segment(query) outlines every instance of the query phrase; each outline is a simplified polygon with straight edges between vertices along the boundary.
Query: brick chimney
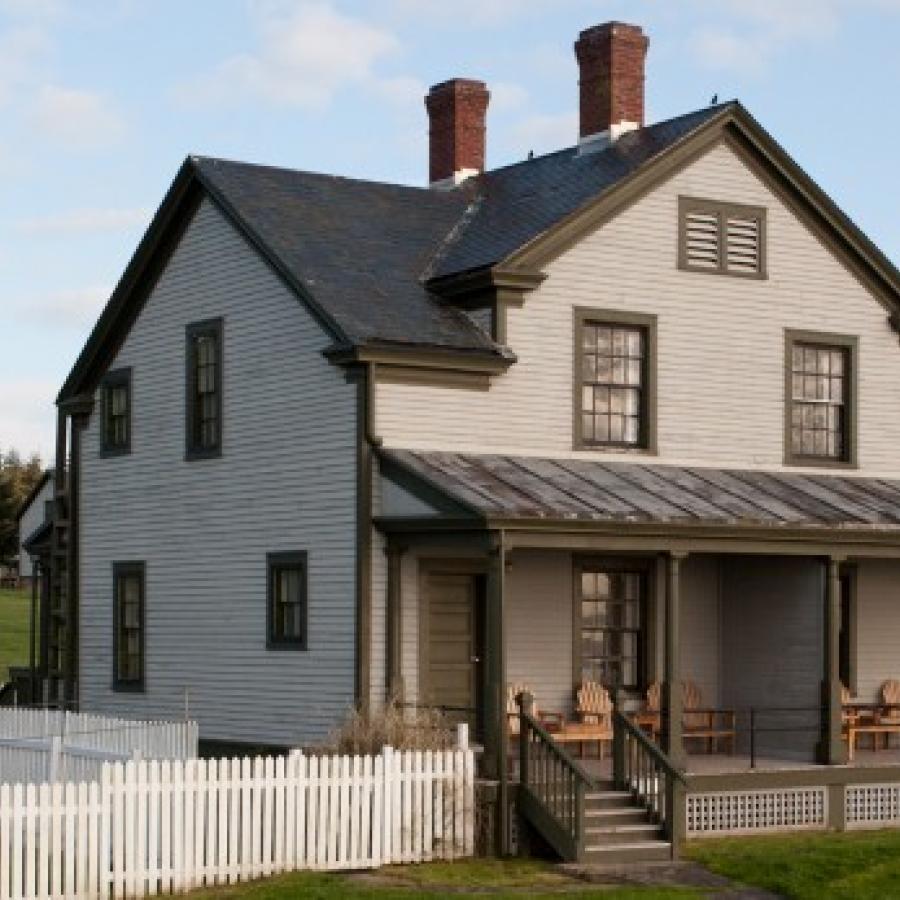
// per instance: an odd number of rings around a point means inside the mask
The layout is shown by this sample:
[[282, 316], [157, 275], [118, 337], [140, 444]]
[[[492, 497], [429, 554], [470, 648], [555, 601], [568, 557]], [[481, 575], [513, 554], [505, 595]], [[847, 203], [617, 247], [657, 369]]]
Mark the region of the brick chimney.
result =
[[580, 131], [579, 144], [583, 150], [599, 149], [611, 145], [622, 133], [644, 126], [644, 102], [645, 58], [649, 42], [641, 27], [617, 22], [609, 22], [582, 31], [574, 46], [580, 72]]
[[457, 78], [433, 86], [424, 100], [430, 121], [429, 178], [432, 187], [452, 187], [469, 177], [484, 171], [486, 137], [485, 120], [490, 94], [482, 81]]

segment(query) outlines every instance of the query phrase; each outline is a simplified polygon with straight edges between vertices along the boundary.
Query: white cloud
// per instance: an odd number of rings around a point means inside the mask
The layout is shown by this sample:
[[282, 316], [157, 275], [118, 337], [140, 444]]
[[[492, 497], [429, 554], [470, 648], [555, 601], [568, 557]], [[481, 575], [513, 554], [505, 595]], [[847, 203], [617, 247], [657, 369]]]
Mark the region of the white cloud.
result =
[[31, 235], [67, 235], [117, 231], [147, 226], [152, 212], [148, 209], [141, 207], [129, 209], [105, 208], [86, 208], [24, 219], [17, 223], [16, 228], [20, 233]]
[[399, 50], [398, 39], [389, 30], [338, 12], [329, 3], [304, 3], [295, 5], [265, 3], [256, 5], [257, 48], [254, 52], [237, 54], [225, 60], [213, 71], [181, 89], [180, 94], [188, 102], [230, 102], [253, 99], [277, 105], [320, 108], [327, 105], [338, 90], [349, 85], [371, 85], [388, 93], [409, 87], [389, 78], [380, 84], [374, 73], [375, 64]]
[[549, 9], [554, 11], [565, 5], [574, 5], [570, 0], [566, 3], [562, 0], [458, 0], [451, 2], [444, 0], [389, 0], [388, 7], [393, 14], [405, 18], [426, 18], [467, 29], [473, 26], [487, 26], [492, 27], [509, 24], [525, 17], [541, 13]]
[[46, 464], [51, 461], [54, 443], [55, 413], [54, 401], [60, 385], [52, 381], [18, 377], [14, 379], [0, 379], [0, 446], [4, 449], [15, 448], [25, 455], [37, 451]]
[[534, 114], [526, 117], [512, 126], [507, 137], [507, 142], [512, 150], [524, 158], [531, 149], [537, 154], [553, 151], [574, 145], [577, 141], [578, 133], [578, 114], [573, 111], [557, 114]]
[[697, 28], [690, 43], [700, 62], [712, 68], [737, 70], [756, 75], [763, 73], [775, 55], [792, 45], [833, 39], [837, 35], [846, 16], [873, 9], [889, 13], [900, 12], [900, 0], [763, 0], [754, 0], [750, 3], [739, 0], [697, 0], [698, 8], [712, 10], [718, 19], [724, 16], [737, 21], [736, 25], [711, 24]]
[[491, 97], [489, 109], [494, 112], [506, 112], [522, 108], [527, 102], [529, 98], [529, 92], [520, 85], [509, 82], [497, 82], [488, 85]]
[[35, 125], [48, 136], [63, 143], [67, 149], [91, 150], [108, 148], [118, 142], [124, 132], [124, 121], [105, 97], [94, 92], [52, 85], [48, 85], [39, 90], [32, 112], [32, 119]]
[[80, 288], [66, 289], [27, 299], [22, 299], [16, 303], [21, 316], [41, 325], [59, 330], [84, 330], [93, 324], [102, 310], [110, 294], [110, 288], [105, 285], [91, 285]]

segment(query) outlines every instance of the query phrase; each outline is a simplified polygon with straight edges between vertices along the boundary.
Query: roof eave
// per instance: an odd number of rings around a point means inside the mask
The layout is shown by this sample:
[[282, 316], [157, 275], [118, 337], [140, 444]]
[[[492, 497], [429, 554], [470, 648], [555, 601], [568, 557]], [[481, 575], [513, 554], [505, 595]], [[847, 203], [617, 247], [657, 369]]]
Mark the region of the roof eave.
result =
[[359, 363], [370, 363], [488, 375], [499, 375], [506, 371], [516, 360], [516, 356], [504, 348], [482, 349], [453, 348], [430, 345], [404, 344], [370, 341], [363, 343], [351, 343], [334, 345], [322, 352], [326, 358], [337, 365], [347, 365]]

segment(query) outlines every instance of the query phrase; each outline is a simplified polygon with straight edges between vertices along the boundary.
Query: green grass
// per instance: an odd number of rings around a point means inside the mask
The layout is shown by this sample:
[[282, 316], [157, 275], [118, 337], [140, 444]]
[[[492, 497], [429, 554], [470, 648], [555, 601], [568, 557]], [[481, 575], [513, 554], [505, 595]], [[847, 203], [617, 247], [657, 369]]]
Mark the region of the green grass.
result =
[[7, 681], [7, 670], [10, 665], [27, 665], [29, 661], [28, 645], [30, 594], [26, 591], [0, 589], [0, 682]]
[[717, 873], [733, 880], [764, 888], [793, 900], [880, 900], [900, 897], [900, 832], [879, 831], [853, 834], [799, 835], [697, 842], [689, 847], [686, 855]]
[[294, 900], [301, 897], [305, 900], [433, 900], [440, 897], [483, 896], [496, 900], [551, 900], [574, 894], [581, 900], [596, 898], [616, 900], [690, 900], [704, 895], [682, 889], [622, 888], [593, 885], [567, 875], [557, 868], [534, 860], [473, 860], [467, 861], [386, 868], [362, 875], [331, 874], [303, 872], [232, 886], [191, 892], [187, 900]]

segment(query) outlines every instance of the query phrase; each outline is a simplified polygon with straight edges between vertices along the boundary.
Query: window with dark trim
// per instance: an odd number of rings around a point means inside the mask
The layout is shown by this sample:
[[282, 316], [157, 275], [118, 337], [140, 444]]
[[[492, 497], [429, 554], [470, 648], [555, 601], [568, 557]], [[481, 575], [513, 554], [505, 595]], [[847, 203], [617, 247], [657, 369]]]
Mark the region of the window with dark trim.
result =
[[131, 407], [132, 403], [131, 378], [131, 368], [109, 371], [101, 383], [101, 452], [106, 455], [124, 454], [131, 451]]
[[766, 278], [766, 210], [761, 207], [688, 197], [679, 197], [678, 265], [680, 269], [754, 278]]
[[145, 565], [141, 562], [125, 562], [113, 564], [114, 636], [113, 655], [114, 659], [113, 686], [116, 690], [144, 690], [144, 661], [145, 581]]
[[638, 691], [644, 688], [646, 679], [645, 666], [647, 587], [648, 577], [646, 571], [584, 565], [580, 567], [577, 579], [581, 672], [577, 674], [582, 678], [598, 682], [611, 691], [617, 688]]
[[585, 311], [576, 311], [576, 357], [575, 412], [576, 446], [584, 447], [653, 448], [652, 402], [654, 393], [653, 372], [655, 349], [655, 321], [654, 317]]
[[793, 464], [830, 465], [852, 463], [855, 448], [855, 354], [856, 342], [854, 338], [788, 331], [786, 354], [786, 460]]
[[186, 375], [186, 421], [188, 458], [200, 458], [218, 455], [221, 451], [222, 441], [222, 378], [223, 350], [222, 346], [223, 326], [221, 318], [187, 326]]
[[308, 636], [308, 575], [307, 554], [303, 552], [275, 553], [267, 555], [267, 587], [268, 601], [267, 624], [267, 642], [269, 647], [275, 649], [306, 649]]

